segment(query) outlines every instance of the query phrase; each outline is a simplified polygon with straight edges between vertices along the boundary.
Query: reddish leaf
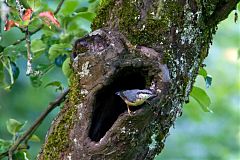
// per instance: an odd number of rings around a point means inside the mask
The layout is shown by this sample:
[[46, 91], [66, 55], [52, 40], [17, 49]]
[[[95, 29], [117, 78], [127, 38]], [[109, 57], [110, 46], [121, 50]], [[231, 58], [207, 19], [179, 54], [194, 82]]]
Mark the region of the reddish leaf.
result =
[[24, 22], [25, 21], [30, 20], [33, 10], [31, 8], [27, 8], [29, 9], [26, 9], [22, 18]]
[[20, 25], [12, 20], [6, 20], [5, 22], [4, 31], [8, 31], [9, 30], [13, 27], [15, 26], [19, 26]]
[[58, 21], [55, 17], [53, 13], [50, 11], [45, 11], [47, 12], [43, 12], [39, 13], [39, 17], [43, 19], [43, 20], [47, 25], [51, 25], [49, 24], [52, 23], [58, 27], [60, 27], [60, 23]]

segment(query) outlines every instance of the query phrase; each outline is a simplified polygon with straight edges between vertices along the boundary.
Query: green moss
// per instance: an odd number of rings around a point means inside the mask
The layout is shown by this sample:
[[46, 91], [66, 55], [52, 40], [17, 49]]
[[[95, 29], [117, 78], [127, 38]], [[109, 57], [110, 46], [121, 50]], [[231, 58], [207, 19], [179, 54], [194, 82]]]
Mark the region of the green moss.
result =
[[[134, 45], [136, 44], [141, 45], [150, 45], [157, 44], [161, 42], [165, 43], [164, 42], [163, 37], [169, 34], [169, 22], [176, 22], [180, 23], [183, 21], [179, 15], [179, 13], [183, 13], [182, 8], [178, 2], [175, 3], [171, 2], [164, 2], [160, 1], [152, 5], [152, 8], [148, 12], [146, 17], [142, 20], [140, 8], [140, 2], [136, 2], [132, 0], [123, 0], [117, 5], [114, 4], [117, 3], [113, 0], [102, 0], [100, 7], [98, 11], [98, 14], [93, 23], [92, 28], [94, 30], [105, 27], [116, 28], [126, 36], [130, 42]], [[155, 15], [151, 14], [155, 12]], [[110, 16], [114, 15], [114, 17]]]
[[171, 60], [171, 54], [167, 52], [165, 52], [162, 59], [162, 64], [168, 64]]
[[109, 19], [110, 13], [110, 12], [114, 6], [115, 2], [114, 0], [101, 0], [100, 2], [100, 6], [97, 11], [97, 15], [93, 22], [91, 27], [93, 31], [94, 30], [99, 29], [99, 28], [103, 28], [106, 24]]
[[44, 145], [43, 155], [42, 159], [46, 160], [53, 159], [61, 159], [61, 153], [62, 153], [66, 152], [69, 148], [70, 144], [69, 135], [69, 131], [72, 129], [77, 110], [77, 109], [75, 104], [79, 103], [78, 96], [79, 92], [78, 81], [78, 77], [74, 76], [71, 79], [72, 83], [71, 90], [68, 97], [68, 102], [66, 102], [65, 106], [62, 111], [62, 117], [59, 122], [50, 134], [48, 138], [48, 140], [45, 146]]
[[48, 140], [44, 149], [44, 153], [43, 158], [44, 160], [53, 159], [60, 159], [61, 153], [65, 153], [68, 148], [70, 144], [69, 139], [69, 131], [71, 130], [73, 122], [74, 116], [77, 110], [75, 106], [74, 108], [73, 106], [69, 108], [68, 108], [64, 114], [62, 119], [60, 121], [56, 128], [54, 128], [53, 132], [49, 135]]

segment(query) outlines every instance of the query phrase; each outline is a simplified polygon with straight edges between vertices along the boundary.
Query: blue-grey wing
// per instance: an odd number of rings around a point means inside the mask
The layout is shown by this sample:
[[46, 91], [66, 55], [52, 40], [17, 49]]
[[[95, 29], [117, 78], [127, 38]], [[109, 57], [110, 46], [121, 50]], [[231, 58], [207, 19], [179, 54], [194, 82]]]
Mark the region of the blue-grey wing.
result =
[[[139, 90], [141, 89], [131, 89], [133, 90], [128, 90], [121, 92], [121, 96], [122, 96], [127, 99], [127, 100], [131, 102], [135, 102], [137, 99], [142, 98], [138, 96], [141, 94], [144, 94], [149, 95], [149, 98], [153, 96], [156, 96], [152, 93], [153, 92], [147, 89]], [[120, 92], [115, 93], [118, 95], [119, 95]]]
[[125, 97], [129, 100], [127, 101], [134, 102], [138, 99], [137, 98], [138, 90], [136, 89], [132, 89], [134, 90], [127, 90], [122, 92], [124, 97]]

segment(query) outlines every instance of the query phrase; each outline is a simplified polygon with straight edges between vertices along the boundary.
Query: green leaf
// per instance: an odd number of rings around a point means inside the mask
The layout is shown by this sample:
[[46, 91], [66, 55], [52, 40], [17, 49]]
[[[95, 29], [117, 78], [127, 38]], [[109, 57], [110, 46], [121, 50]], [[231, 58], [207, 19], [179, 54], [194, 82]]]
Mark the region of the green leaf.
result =
[[211, 103], [211, 101], [209, 97], [206, 92], [202, 89], [198, 87], [194, 86], [193, 87], [193, 88], [190, 94], [190, 96], [192, 96], [199, 104], [203, 110], [203, 111], [208, 112], [212, 112], [209, 108], [209, 107]]
[[19, 151], [13, 155], [13, 160], [29, 160], [29, 158], [27, 152], [23, 151]]
[[42, 25], [42, 21], [37, 17], [36, 17], [32, 19], [30, 24], [28, 26], [29, 31], [32, 32], [38, 28]]
[[62, 34], [60, 37], [60, 43], [67, 43], [71, 42], [72, 38], [73, 39], [75, 35], [74, 35], [67, 33], [66, 34]]
[[30, 8], [32, 8], [32, 9], [35, 13], [41, 6], [41, 0], [27, 0], [27, 2]]
[[81, 6], [79, 7], [75, 10], [76, 13], [80, 12], [84, 12], [88, 11], [88, 7]]
[[40, 142], [40, 139], [37, 135], [33, 134], [29, 140], [29, 141], [36, 142]]
[[30, 75], [30, 80], [33, 87], [37, 88], [41, 86], [42, 82], [42, 75]]
[[59, 38], [60, 40], [59, 35], [60, 34], [56, 34], [53, 32], [47, 32], [45, 29], [45, 31], [41, 38], [44, 44], [47, 44], [48, 46], [52, 46], [51, 45], [59, 43]]
[[43, 43], [43, 41], [39, 39], [34, 39], [33, 41], [32, 39], [31, 46], [31, 51], [33, 52], [34, 56], [34, 58], [38, 58], [42, 53], [44, 53], [47, 47], [47, 45]]
[[14, 83], [15, 82], [19, 75], [20, 71], [18, 67], [14, 62], [10, 61], [11, 68], [12, 72], [13, 75], [12, 75], [14, 79]]
[[70, 58], [67, 58], [64, 62], [62, 66], [62, 70], [64, 74], [66, 77], [70, 77], [70, 76], [72, 73], [72, 69], [70, 65]]
[[10, 61], [10, 58], [4, 58], [4, 57], [0, 59], [1, 63], [2, 63], [4, 68], [3, 69], [3, 73], [5, 74], [4, 77], [2, 86], [3, 86], [5, 90], [10, 90], [14, 84], [16, 79], [18, 78], [19, 74], [19, 69], [14, 62]]
[[31, 74], [30, 77], [30, 79], [32, 86], [36, 88], [41, 86], [42, 84], [42, 79], [44, 75], [48, 73], [52, 68], [53, 70], [54, 64], [38, 64], [35, 69], [36, 74], [35, 72], [35, 74]]
[[15, 45], [11, 45], [5, 48], [3, 52], [3, 54], [6, 58], [7, 56], [13, 61], [14, 61], [19, 57], [22, 55], [26, 56], [27, 52], [26, 48], [24, 44], [25, 43], [22, 43], [18, 45], [13, 46]]
[[63, 87], [61, 82], [57, 81], [52, 81], [54, 82], [51, 82], [45, 85], [45, 88], [50, 86], [55, 87], [56, 87], [56, 91], [59, 91], [57, 90], [62, 91], [63, 89]]
[[207, 76], [207, 71], [202, 67], [200, 67], [199, 70], [198, 76], [199, 75], [203, 76], [204, 80]]
[[95, 12], [96, 14], [97, 10], [97, 9], [99, 5], [100, 1], [98, 0], [97, 1], [93, 2], [95, 1], [91, 1], [88, 7], [88, 11], [93, 12]]
[[64, 55], [65, 54], [67, 55], [71, 53], [72, 46], [70, 45], [72, 44], [64, 43], [59, 43], [61, 44], [56, 44], [52, 45], [50, 49], [49, 50], [49, 60], [52, 62], [54, 62], [55, 58], [56, 58], [60, 55]]
[[24, 123], [22, 123], [14, 119], [9, 119], [6, 123], [7, 128], [8, 132], [12, 134], [13, 135], [15, 135], [24, 125]]
[[80, 18], [78, 17], [83, 18], [91, 22], [92, 22], [95, 17], [96, 17], [96, 13], [90, 12], [80, 12], [76, 14], [75, 17]]
[[60, 13], [64, 15], [65, 16], [67, 16], [71, 14], [77, 9], [79, 4], [80, 4], [80, 1], [78, 0], [68, 0], [66, 1], [65, 1], [63, 6], [61, 10], [60, 9]]
[[87, 2], [92, 3], [96, 1], [97, 0], [90, 0]]
[[0, 154], [5, 152], [9, 149], [12, 144], [12, 141], [0, 139]]

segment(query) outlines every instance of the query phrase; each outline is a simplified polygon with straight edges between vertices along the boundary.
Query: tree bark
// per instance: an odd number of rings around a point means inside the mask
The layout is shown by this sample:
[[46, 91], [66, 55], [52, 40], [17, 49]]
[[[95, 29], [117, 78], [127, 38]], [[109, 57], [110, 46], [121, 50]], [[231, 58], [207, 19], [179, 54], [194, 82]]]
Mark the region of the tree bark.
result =
[[[225, 18], [237, 4], [236, 0], [221, 1], [215, 0], [204, 0], [188, 1], [183, 0], [175, 1], [151, 0], [102, 0], [98, 10], [98, 14], [92, 26], [95, 31], [83, 38], [76, 41], [74, 48], [72, 65], [74, 73], [71, 79], [70, 93], [67, 102], [53, 123], [40, 153], [37, 159], [82, 159], [86, 160], [97, 159], [122, 160], [134, 159], [139, 160], [152, 159], [163, 149], [165, 140], [171, 127], [177, 117], [181, 115], [183, 102], [188, 102], [188, 98], [199, 69], [208, 53], [209, 46], [218, 23]], [[131, 117], [128, 113], [126, 105], [122, 99], [114, 94], [118, 91], [130, 89], [145, 89], [153, 86], [158, 96], [143, 105], [130, 108], [135, 111]]]

